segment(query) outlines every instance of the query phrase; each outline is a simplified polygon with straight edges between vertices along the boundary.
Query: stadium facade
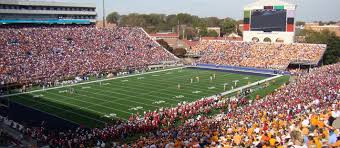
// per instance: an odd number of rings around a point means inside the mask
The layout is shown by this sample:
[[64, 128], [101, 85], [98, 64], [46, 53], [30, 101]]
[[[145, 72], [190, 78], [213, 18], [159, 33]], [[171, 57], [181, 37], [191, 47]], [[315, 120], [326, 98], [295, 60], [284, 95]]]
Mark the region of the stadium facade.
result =
[[57, 2], [31, 1], [14, 0], [0, 0], [0, 24], [42, 24], [95, 24], [97, 15], [96, 10], [96, 4], [87, 3], [79, 3]]
[[295, 15], [296, 5], [277, 0], [259, 0], [244, 7], [244, 15], [243, 36], [243, 40], [247, 42], [274, 42], [293, 43], [295, 34]]

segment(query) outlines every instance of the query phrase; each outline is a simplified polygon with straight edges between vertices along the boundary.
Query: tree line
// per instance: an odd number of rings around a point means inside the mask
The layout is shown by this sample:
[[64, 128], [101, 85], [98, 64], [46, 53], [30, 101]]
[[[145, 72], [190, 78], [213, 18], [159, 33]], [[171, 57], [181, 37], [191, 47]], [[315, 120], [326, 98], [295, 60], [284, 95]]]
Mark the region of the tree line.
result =
[[207, 36], [212, 37], [217, 37], [219, 34], [215, 31], [208, 31], [207, 27], [221, 27], [221, 36], [235, 32], [235, 33], [242, 34], [238, 29], [238, 25], [244, 21], [240, 20], [238, 21], [231, 18], [226, 18], [222, 19], [215, 17], [207, 17], [203, 18], [193, 15], [185, 13], [173, 14], [169, 15], [161, 14], [145, 14], [131, 13], [127, 15], [121, 15], [117, 12], [113, 12], [106, 16], [107, 22], [116, 24], [119, 26], [125, 26], [136, 27], [134, 26], [143, 27], [148, 33], [165, 32], [178, 32], [181, 39], [184, 35], [184, 38], [188, 39], [192, 39], [196, 37], [203, 37]]
[[327, 44], [327, 48], [324, 55], [323, 60], [323, 64], [331, 64], [335, 63], [340, 62], [340, 37], [336, 36], [335, 32], [331, 32], [328, 30], [324, 30], [320, 32], [318, 32], [311, 30], [307, 30], [303, 29], [299, 34], [299, 36], [303, 36], [305, 37], [305, 41], [306, 43], [319, 44]]
[[[334, 25], [338, 23], [335, 21], [316, 21], [313, 23], [316, 23], [321, 26], [326, 25]], [[296, 26], [304, 26], [306, 23], [307, 22], [301, 21], [297, 21], [296, 24]]]
[[[237, 26], [243, 23], [243, 20], [235, 20], [231, 18], [226, 18], [222, 19], [215, 17], [207, 17], [203, 18], [193, 15], [185, 13], [173, 14], [168, 15], [162, 14], [145, 14], [131, 13], [127, 15], [121, 15], [117, 12], [113, 12], [106, 16], [107, 22], [117, 24], [118, 26], [143, 27], [148, 33], [165, 32], [178, 32], [181, 39], [183, 36], [187, 39], [191, 39], [208, 36], [213, 37], [219, 36], [216, 31], [208, 31], [207, 27], [221, 27], [221, 36], [235, 32], [236, 32], [240, 35], [242, 34]], [[329, 64], [333, 63], [340, 62], [340, 38], [335, 35], [336, 34], [326, 30], [321, 32], [317, 32], [309, 30], [303, 30], [297, 34], [300, 36], [305, 36], [305, 42], [309, 43], [320, 44], [327, 44], [327, 49], [324, 56], [323, 61], [324, 64]], [[183, 54], [180, 50], [176, 51], [169, 46], [167, 49], [171, 52], [176, 53], [179, 55]], [[327, 22], [323, 22], [319, 21], [320, 25], [334, 24], [337, 23], [333, 21]], [[301, 21], [297, 21], [295, 25], [305, 25], [305, 22]], [[161, 45], [165, 46], [164, 41], [159, 41]]]

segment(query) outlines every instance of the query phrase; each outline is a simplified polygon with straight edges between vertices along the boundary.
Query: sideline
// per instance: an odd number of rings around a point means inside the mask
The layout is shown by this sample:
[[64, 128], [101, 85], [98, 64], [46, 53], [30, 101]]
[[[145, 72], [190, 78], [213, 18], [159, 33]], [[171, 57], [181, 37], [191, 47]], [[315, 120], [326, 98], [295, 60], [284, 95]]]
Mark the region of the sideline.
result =
[[[221, 93], [222, 97], [223, 96], [236, 92], [240, 90], [254, 86], [260, 84], [264, 83], [264, 82], [279, 78], [280, 77], [284, 76], [282, 75], [275, 75], [277, 76], [266, 78], [268, 79], [264, 79], [250, 84], [242, 86], [243, 87], [239, 87], [235, 89], [231, 90]], [[214, 96], [210, 96], [212, 97], [216, 97], [216, 95], [212, 95]]]
[[2, 98], [14, 96], [25, 94], [29, 94], [32, 93], [45, 91], [68, 87], [81, 85], [94, 83], [107, 81], [116, 79], [120, 79], [130, 77], [142, 75], [147, 74], [162, 72], [167, 71], [173, 70], [186, 68], [185, 66], [183, 67], [179, 67], [167, 69], [155, 71], [148, 72], [135, 74], [124, 76], [115, 77], [106, 79], [91, 81], [81, 83], [77, 83], [68, 85], [54, 87], [43, 89], [36, 90], [25, 92], [11, 94], [0, 96], [0, 98]]
[[[38, 92], [48, 90], [56, 89], [60, 88], [73, 86], [85, 84], [89, 84], [103, 81], [107, 81], [117, 79], [125, 78], [130, 77], [147, 74], [161, 72], [173, 70], [186, 68], [189, 67], [193, 67], [191, 66], [182, 66], [184, 67], [179, 67], [161, 70], [148, 72], [143, 73], [135, 74], [124, 76], [112, 78], [105, 79], [93, 81], [86, 82], [74, 84], [63, 86], [56, 87], [50, 88], [43, 90], [37, 90], [28, 92], [12, 94], [4, 96], [0, 96], [0, 98], [8, 96], [15, 96], [17, 95], [30, 93], [34, 92]], [[259, 84], [275, 79], [276, 79], [283, 76], [284, 75], [275, 75], [275, 76], [265, 79], [246, 85], [236, 88], [232, 90], [226, 91], [219, 94], [223, 96], [224, 96], [238, 91], [243, 89], [258, 85]], [[57, 115], [46, 112], [41, 111], [33, 107], [28, 107], [27, 105], [27, 107], [47, 114], [61, 119], [72, 123], [78, 125], [80, 124], [67, 119], [66, 119]], [[105, 121], [103, 121], [89, 117], [85, 115], [80, 115], [84, 117], [98, 122], [105, 123]], [[75, 113], [71, 111], [58, 108], [64, 111], [69, 112], [73, 114], [79, 115], [79, 114]], [[209, 96], [212, 97], [216, 97], [216, 95], [212, 95], [214, 96]], [[216, 68], [209, 68], [211, 69], [215, 69], [216, 71]], [[18, 104], [23, 105], [23, 104], [18, 103]], [[195, 68], [199, 68], [201, 67], [197, 67]], [[44, 104], [48, 106], [50, 105]], [[50, 107], [54, 107], [56, 106], [52, 106]], [[251, 73], [253, 72], [248, 72]], [[86, 108], [88, 107], [83, 107]]]

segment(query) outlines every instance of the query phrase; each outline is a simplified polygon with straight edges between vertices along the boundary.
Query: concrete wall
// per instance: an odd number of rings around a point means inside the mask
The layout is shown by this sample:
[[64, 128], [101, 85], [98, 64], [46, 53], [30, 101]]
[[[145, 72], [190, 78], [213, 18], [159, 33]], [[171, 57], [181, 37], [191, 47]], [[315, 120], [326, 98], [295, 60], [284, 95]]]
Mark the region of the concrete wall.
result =
[[249, 42], [253, 41], [254, 36], [255, 37], [259, 39], [259, 42], [264, 42], [265, 37], [266, 38], [270, 38], [272, 43], [277, 41], [277, 39], [283, 40], [284, 43], [292, 43], [294, 42], [294, 38], [295, 34], [294, 32], [270, 32], [254, 31], [243, 31], [243, 41], [247, 41]]

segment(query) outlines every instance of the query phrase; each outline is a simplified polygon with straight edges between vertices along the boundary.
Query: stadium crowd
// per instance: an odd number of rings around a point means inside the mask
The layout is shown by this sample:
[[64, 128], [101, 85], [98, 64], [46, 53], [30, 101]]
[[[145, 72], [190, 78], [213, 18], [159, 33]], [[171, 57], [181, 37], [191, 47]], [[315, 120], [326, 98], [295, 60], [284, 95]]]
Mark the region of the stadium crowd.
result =
[[40, 84], [53, 83], [61, 79], [73, 78], [77, 76], [91, 75], [103, 72], [109, 72], [129, 69], [130, 68], [143, 68], [149, 65], [161, 63], [163, 61], [172, 61], [176, 58], [157, 44], [140, 28], [123, 27], [111, 29], [102, 29], [91, 27], [79, 27], [59, 27], [49, 28], [45, 27], [17, 28], [12, 29], [10, 28], [0, 29], [0, 53], [1, 57], [0, 64], [0, 84], [13, 83], [31, 83]]
[[148, 137], [142, 138], [134, 144], [134, 146], [159, 147], [252, 147], [287, 147], [291, 146], [296, 147], [314, 147], [321, 148], [322, 146], [331, 147], [340, 147], [339, 127], [332, 127], [334, 120], [340, 117], [340, 63], [315, 69], [312, 72], [302, 75], [293, 82], [262, 99], [248, 102], [244, 102], [239, 106], [229, 106], [224, 114], [203, 120], [191, 120], [190, 124], [176, 128], [163, 129], [154, 134], [150, 134]]
[[282, 69], [282, 70], [286, 69], [291, 62], [318, 63], [322, 57], [323, 53], [324, 53], [326, 48], [324, 45], [314, 44], [305, 44], [301, 43], [287, 44], [272, 43], [274, 44], [264, 43], [238, 42], [227, 41], [202, 41], [192, 48], [189, 52], [204, 55], [198, 61], [197, 63], [212, 64], [229, 65], [233, 66], [254, 67], [259, 68]]
[[[96, 128], [92, 129], [86, 128], [79, 128], [74, 131], [70, 130], [61, 132], [48, 130], [43, 127], [32, 128], [28, 128], [20, 126], [14, 126], [12, 127], [19, 131], [24, 135], [37, 140], [39, 145], [48, 145], [60, 147], [92, 147], [96, 146], [100, 147], [103, 145], [114, 145], [118, 146], [117, 143], [111, 142], [118, 140], [123, 140], [129, 136], [144, 133], [153, 132], [162, 127], [170, 127], [174, 125], [178, 120], [183, 122], [190, 117], [203, 113], [207, 113], [211, 111], [212, 107], [219, 107], [223, 106], [224, 101], [217, 103], [218, 99], [216, 98], [204, 98], [192, 103], [180, 103], [177, 107], [173, 108], [165, 108], [150, 112], [144, 112], [143, 115], [136, 114], [131, 116], [127, 122], [123, 121], [118, 121], [112, 125], [108, 125], [102, 129]], [[201, 118], [202, 121], [205, 118]]]
[[[16, 145], [21, 145], [20, 141], [13, 137], [3, 129], [5, 125], [6, 126], [11, 127], [20, 131], [23, 126], [12, 120], [8, 120], [7, 118], [0, 115], [0, 147], [6, 147], [4, 146], [13, 147]], [[23, 135], [17, 135], [17, 137], [21, 137]]]
[[[74, 131], [52, 131], [46, 130], [42, 127], [36, 128], [21, 128], [21, 132], [25, 135], [38, 140], [40, 145], [47, 144], [56, 147], [142, 147], [164, 147], [168, 148], [175, 147], [246, 147], [250, 146], [259, 147], [286, 147], [290, 146], [299, 147], [319, 147], [324, 146], [333, 147], [340, 146], [339, 127], [332, 127], [334, 120], [340, 116], [340, 63], [313, 69], [308, 73], [301, 73], [296, 80], [272, 93], [264, 98], [256, 100], [248, 100], [244, 98], [233, 98], [223, 99], [220, 97], [206, 98], [190, 103], [180, 103], [177, 107], [160, 109], [155, 111], [147, 112], [142, 115], [134, 115], [126, 122], [118, 122], [114, 125], [109, 125], [101, 129], [97, 128], [93, 129], [79, 128]], [[149, 133], [135, 142], [128, 145], [114, 142], [111, 141], [123, 140], [128, 136], [135, 135], [139, 133]], [[221, 113], [215, 116], [208, 116], [208, 113], [215, 109], [222, 109]], [[178, 121], [182, 121], [179, 126], [175, 126]]]
[[[249, 146], [262, 147], [286, 147], [290, 145], [297, 147], [303, 147], [340, 146], [339, 129], [332, 127], [335, 118], [340, 117], [340, 63], [313, 69], [308, 73], [300, 72], [297, 79], [293, 82], [262, 99], [249, 101], [244, 98], [232, 98], [224, 99], [220, 97], [204, 98], [191, 103], [184, 102], [173, 108], [164, 108], [131, 116], [128, 121], [118, 121], [103, 128], [79, 128], [75, 130], [61, 131], [48, 130], [43, 127], [30, 128], [1, 117], [2, 122], [23, 133], [24, 137], [30, 137], [38, 141], [39, 146], [48, 145], [55, 147], [151, 147], [245, 147]], [[141, 68], [166, 61], [176, 60], [174, 56], [166, 51], [150, 39], [141, 28], [125, 28], [103, 29], [84, 27], [48, 28], [30, 27], [32, 28], [0, 29], [0, 57], [0, 84], [11, 83], [34, 83], [39, 84], [54, 83], [61, 79], [78, 76], [83, 76], [131, 68]], [[214, 41], [203, 41], [193, 48], [194, 52], [203, 53], [200, 63], [281, 69], [285, 69], [289, 63], [299, 59], [317, 63], [325, 50], [324, 45], [290, 44], [272, 44]], [[112, 141], [121, 140], [139, 133], [147, 133], [147, 135], [128, 145]], [[216, 109], [222, 110], [221, 114], [212, 117], [207, 114]]]

